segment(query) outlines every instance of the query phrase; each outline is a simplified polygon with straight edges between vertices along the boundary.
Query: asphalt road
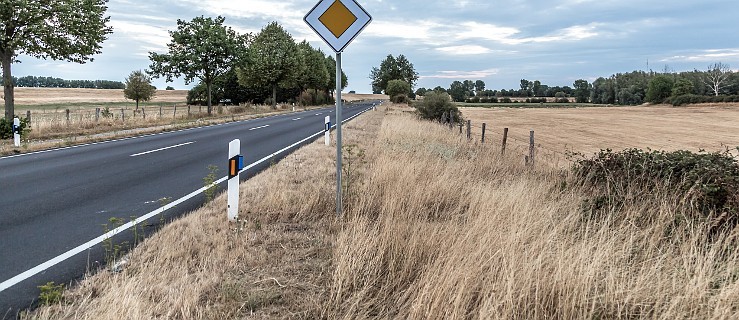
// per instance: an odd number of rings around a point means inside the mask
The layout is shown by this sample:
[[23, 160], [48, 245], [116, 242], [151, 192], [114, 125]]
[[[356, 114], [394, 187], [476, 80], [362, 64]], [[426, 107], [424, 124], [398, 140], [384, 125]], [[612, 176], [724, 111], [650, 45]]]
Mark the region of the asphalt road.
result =
[[[104, 260], [104, 250], [100, 244], [66, 259], [39, 273], [18, 282], [18, 276], [105, 233], [103, 226], [112, 217], [128, 220], [132, 217], [141, 217], [161, 207], [160, 198], [179, 199], [203, 187], [203, 178], [209, 174], [208, 165], [219, 166], [218, 178], [225, 176], [229, 141], [240, 138], [246, 165], [251, 164], [323, 130], [325, 116], [331, 116], [331, 123], [335, 124], [335, 108], [328, 108], [258, 119], [100, 143], [11, 157], [0, 158], [0, 319], [15, 317], [19, 309], [30, 307], [39, 296], [39, 286], [51, 281], [68, 284], [84, 275], [88, 268], [98, 268]], [[196, 208], [204, 202], [203, 195], [188, 200], [165, 212], [165, 218], [177, 216]], [[347, 119], [372, 107], [372, 102], [345, 106], [342, 119]], [[269, 160], [241, 174], [243, 181], [271, 164]], [[149, 233], [159, 228], [159, 215], [146, 223], [145, 232]], [[133, 232], [123, 232], [112, 239], [117, 243], [133, 240]], [[287, 154], [279, 154], [278, 159]]]

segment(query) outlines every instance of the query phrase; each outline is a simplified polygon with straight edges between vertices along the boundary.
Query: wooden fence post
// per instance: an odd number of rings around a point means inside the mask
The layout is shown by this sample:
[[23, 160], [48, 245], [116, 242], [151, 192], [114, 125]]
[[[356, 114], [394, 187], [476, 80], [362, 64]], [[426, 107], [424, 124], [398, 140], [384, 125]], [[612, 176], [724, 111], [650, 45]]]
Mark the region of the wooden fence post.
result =
[[161, 119], [163, 115], [163, 106], [160, 105], [159, 110], [159, 118]]
[[175, 103], [174, 108], [173, 119], [176, 119], [177, 110], [177, 106]]
[[125, 122], [125, 112], [123, 108], [121, 108], [121, 114], [122, 122]]
[[467, 139], [470, 140], [471, 140], [471, 120], [468, 120], [467, 123]]
[[98, 107], [97, 109], [96, 107], [95, 117], [95, 121], [96, 123], [99, 122], [100, 114], [101, 109]]
[[534, 135], [535, 133], [532, 129], [530, 132], [530, 140], [529, 153], [530, 163], [532, 167], [535, 165], [535, 142]]
[[66, 115], [66, 119], [67, 125], [69, 125], [70, 119], [70, 109], [66, 109], [65, 111]]
[[143, 106], [141, 109], [143, 120], [147, 119], [146, 118], [145, 108]]
[[485, 143], [486, 126], [486, 123], [483, 123], [482, 126], [482, 132], [481, 143]]
[[503, 139], [502, 144], [502, 148], [501, 155], [505, 155], [506, 148], [508, 136], [509, 130], [509, 128], [504, 128]]
[[463, 125], [464, 127], [463, 123], [459, 123], [459, 134], [461, 135], [463, 132]]
[[188, 114], [187, 112], [188, 119], [191, 115], [191, 106], [188, 105]]

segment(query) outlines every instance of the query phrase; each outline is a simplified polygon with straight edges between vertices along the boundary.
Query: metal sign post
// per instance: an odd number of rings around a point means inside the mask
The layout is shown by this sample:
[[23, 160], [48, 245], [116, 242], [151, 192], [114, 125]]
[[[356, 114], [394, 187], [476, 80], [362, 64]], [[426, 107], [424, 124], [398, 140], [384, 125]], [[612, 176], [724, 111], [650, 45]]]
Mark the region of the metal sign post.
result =
[[342, 71], [341, 64], [342, 52], [351, 41], [372, 21], [372, 17], [354, 0], [320, 0], [312, 10], [304, 17], [304, 21], [333, 49], [336, 54], [336, 116], [337, 138], [337, 201], [337, 216], [342, 217], [342, 178], [341, 174], [342, 164], [342, 101], [341, 97], [342, 83]]
[[240, 140], [237, 139], [230, 142], [229, 147], [229, 160], [228, 167], [229, 173], [228, 186], [227, 205], [228, 203], [227, 212], [228, 220], [234, 222], [238, 220], [239, 206], [239, 173], [244, 167], [243, 157], [240, 153]]
[[20, 120], [16, 115], [13, 120], [13, 125], [12, 129], [14, 137], [14, 146], [16, 147], [20, 147]]

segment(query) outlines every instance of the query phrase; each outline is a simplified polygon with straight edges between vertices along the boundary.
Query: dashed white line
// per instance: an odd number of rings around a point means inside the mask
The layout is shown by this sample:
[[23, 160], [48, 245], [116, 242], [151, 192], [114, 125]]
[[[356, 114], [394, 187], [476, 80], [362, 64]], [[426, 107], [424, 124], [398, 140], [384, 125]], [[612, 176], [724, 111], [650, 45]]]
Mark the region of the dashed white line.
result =
[[176, 145], [158, 149], [144, 152], [131, 155], [131, 157], [135, 157], [148, 154], [157, 152], [170, 149], [179, 147], [195, 143], [194, 140], [193, 142], [189, 142]]
[[297, 121], [303, 119], [301, 118], [294, 118], [296, 119], [292, 119], [292, 121]]
[[252, 131], [261, 129], [269, 127], [271, 125], [266, 125], [262, 126], [249, 129], [249, 131]]

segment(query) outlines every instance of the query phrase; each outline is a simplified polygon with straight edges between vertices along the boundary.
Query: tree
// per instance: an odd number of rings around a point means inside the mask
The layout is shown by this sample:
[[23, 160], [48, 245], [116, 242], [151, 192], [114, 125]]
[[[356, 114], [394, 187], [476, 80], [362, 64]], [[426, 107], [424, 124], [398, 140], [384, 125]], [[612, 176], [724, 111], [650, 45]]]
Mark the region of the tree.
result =
[[[298, 48], [300, 61], [300, 70], [297, 82], [301, 94], [308, 89], [318, 89], [325, 90], [330, 78], [325, 60], [325, 54], [321, 51], [313, 48], [306, 40], [298, 44]], [[311, 104], [316, 104], [316, 94], [311, 94], [312, 99]]]
[[392, 80], [402, 80], [410, 84], [411, 88], [415, 87], [416, 82], [418, 79], [418, 74], [415, 70], [413, 64], [402, 54], [396, 58], [389, 54], [381, 63], [379, 68], [373, 67], [370, 74], [370, 78], [372, 81], [372, 87], [374, 92], [386, 90], [388, 83]]
[[248, 41], [248, 36], [240, 36], [229, 27], [223, 26], [225, 18], [219, 16], [215, 19], [200, 16], [193, 19], [189, 22], [177, 19], [177, 30], [168, 32], [173, 40], [167, 45], [169, 53], [161, 54], [150, 52], [149, 57], [152, 62], [149, 73], [156, 78], [165, 77], [167, 82], [171, 82], [173, 78], [184, 76], [185, 83], [190, 84], [197, 78], [206, 85], [208, 97], [208, 114], [212, 115], [212, 86], [214, 81], [230, 69], [242, 47], [244, 43]]
[[673, 78], [671, 76], [663, 75], [657, 75], [650, 80], [647, 92], [646, 98], [647, 102], [654, 103], [662, 103], [666, 99], [671, 96], [674, 84]]
[[148, 101], [153, 98], [156, 91], [156, 88], [151, 85], [151, 77], [140, 70], [131, 73], [125, 81], [126, 87], [124, 90], [124, 94], [125, 98], [137, 101], [136, 102], [136, 111], [139, 107], [139, 101]]
[[423, 87], [421, 87], [415, 91], [415, 95], [418, 96], [425, 96], [425, 94], [432, 90], [429, 90]]
[[587, 80], [580, 79], [575, 81], [573, 85], [574, 87], [574, 94], [577, 103], [588, 103], [591, 93], [591, 87]]
[[465, 86], [462, 82], [458, 81], [454, 81], [450, 86], [449, 90], [447, 92], [451, 97], [453, 101], [458, 102], [464, 102], [467, 91], [466, 87]]
[[486, 85], [484, 81], [480, 80], [477, 80], [475, 83], [475, 92], [477, 96], [481, 96], [484, 93]]
[[527, 97], [531, 95], [531, 92], [532, 82], [525, 79], [521, 79], [520, 82], [520, 96], [525, 97]]
[[411, 92], [411, 88], [409, 84], [402, 80], [391, 80], [388, 85], [385, 91], [390, 97], [394, 102], [396, 96], [404, 95], [407, 96]]
[[[325, 92], [329, 94], [333, 97], [336, 86], [336, 61], [331, 54], [326, 56], [325, 60], [328, 72], [329, 72], [329, 80], [325, 88]], [[341, 88], [342, 90], [348, 86], [348, 79], [346, 75], [342, 69], [342, 79]], [[381, 91], [376, 93], [377, 95], [382, 93]]]
[[276, 110], [277, 100], [277, 91], [278, 87], [286, 88], [295, 85], [300, 75], [300, 57], [298, 53], [298, 47], [293, 38], [278, 22], [271, 22], [261, 30], [247, 50], [245, 64], [237, 70], [240, 83], [245, 86], [264, 86], [272, 88], [272, 108]]
[[89, 0], [83, 1], [61, 0], [54, 1], [38, 0], [1, 0], [0, 5], [0, 58], [2, 66], [5, 107], [5, 117], [10, 120], [14, 115], [14, 86], [11, 68], [17, 57], [22, 54], [41, 59], [63, 60], [82, 64], [94, 60], [91, 56], [101, 52], [101, 44], [113, 30], [107, 24], [111, 18], [105, 16], [107, 0]]
[[703, 81], [713, 92], [717, 97], [725, 86], [731, 72], [729, 65], [719, 62], [712, 65], [709, 65], [708, 70], [705, 72]]
[[682, 78], [679, 78], [674, 85], [672, 91], [672, 96], [675, 97], [683, 95], [692, 94], [693, 92], [693, 84], [690, 80]]
[[541, 93], [542, 87], [542, 85], [540, 81], [539, 80], [535, 80], [532, 84], [531, 82], [531, 91], [533, 96], [543, 96], [542, 91]]

